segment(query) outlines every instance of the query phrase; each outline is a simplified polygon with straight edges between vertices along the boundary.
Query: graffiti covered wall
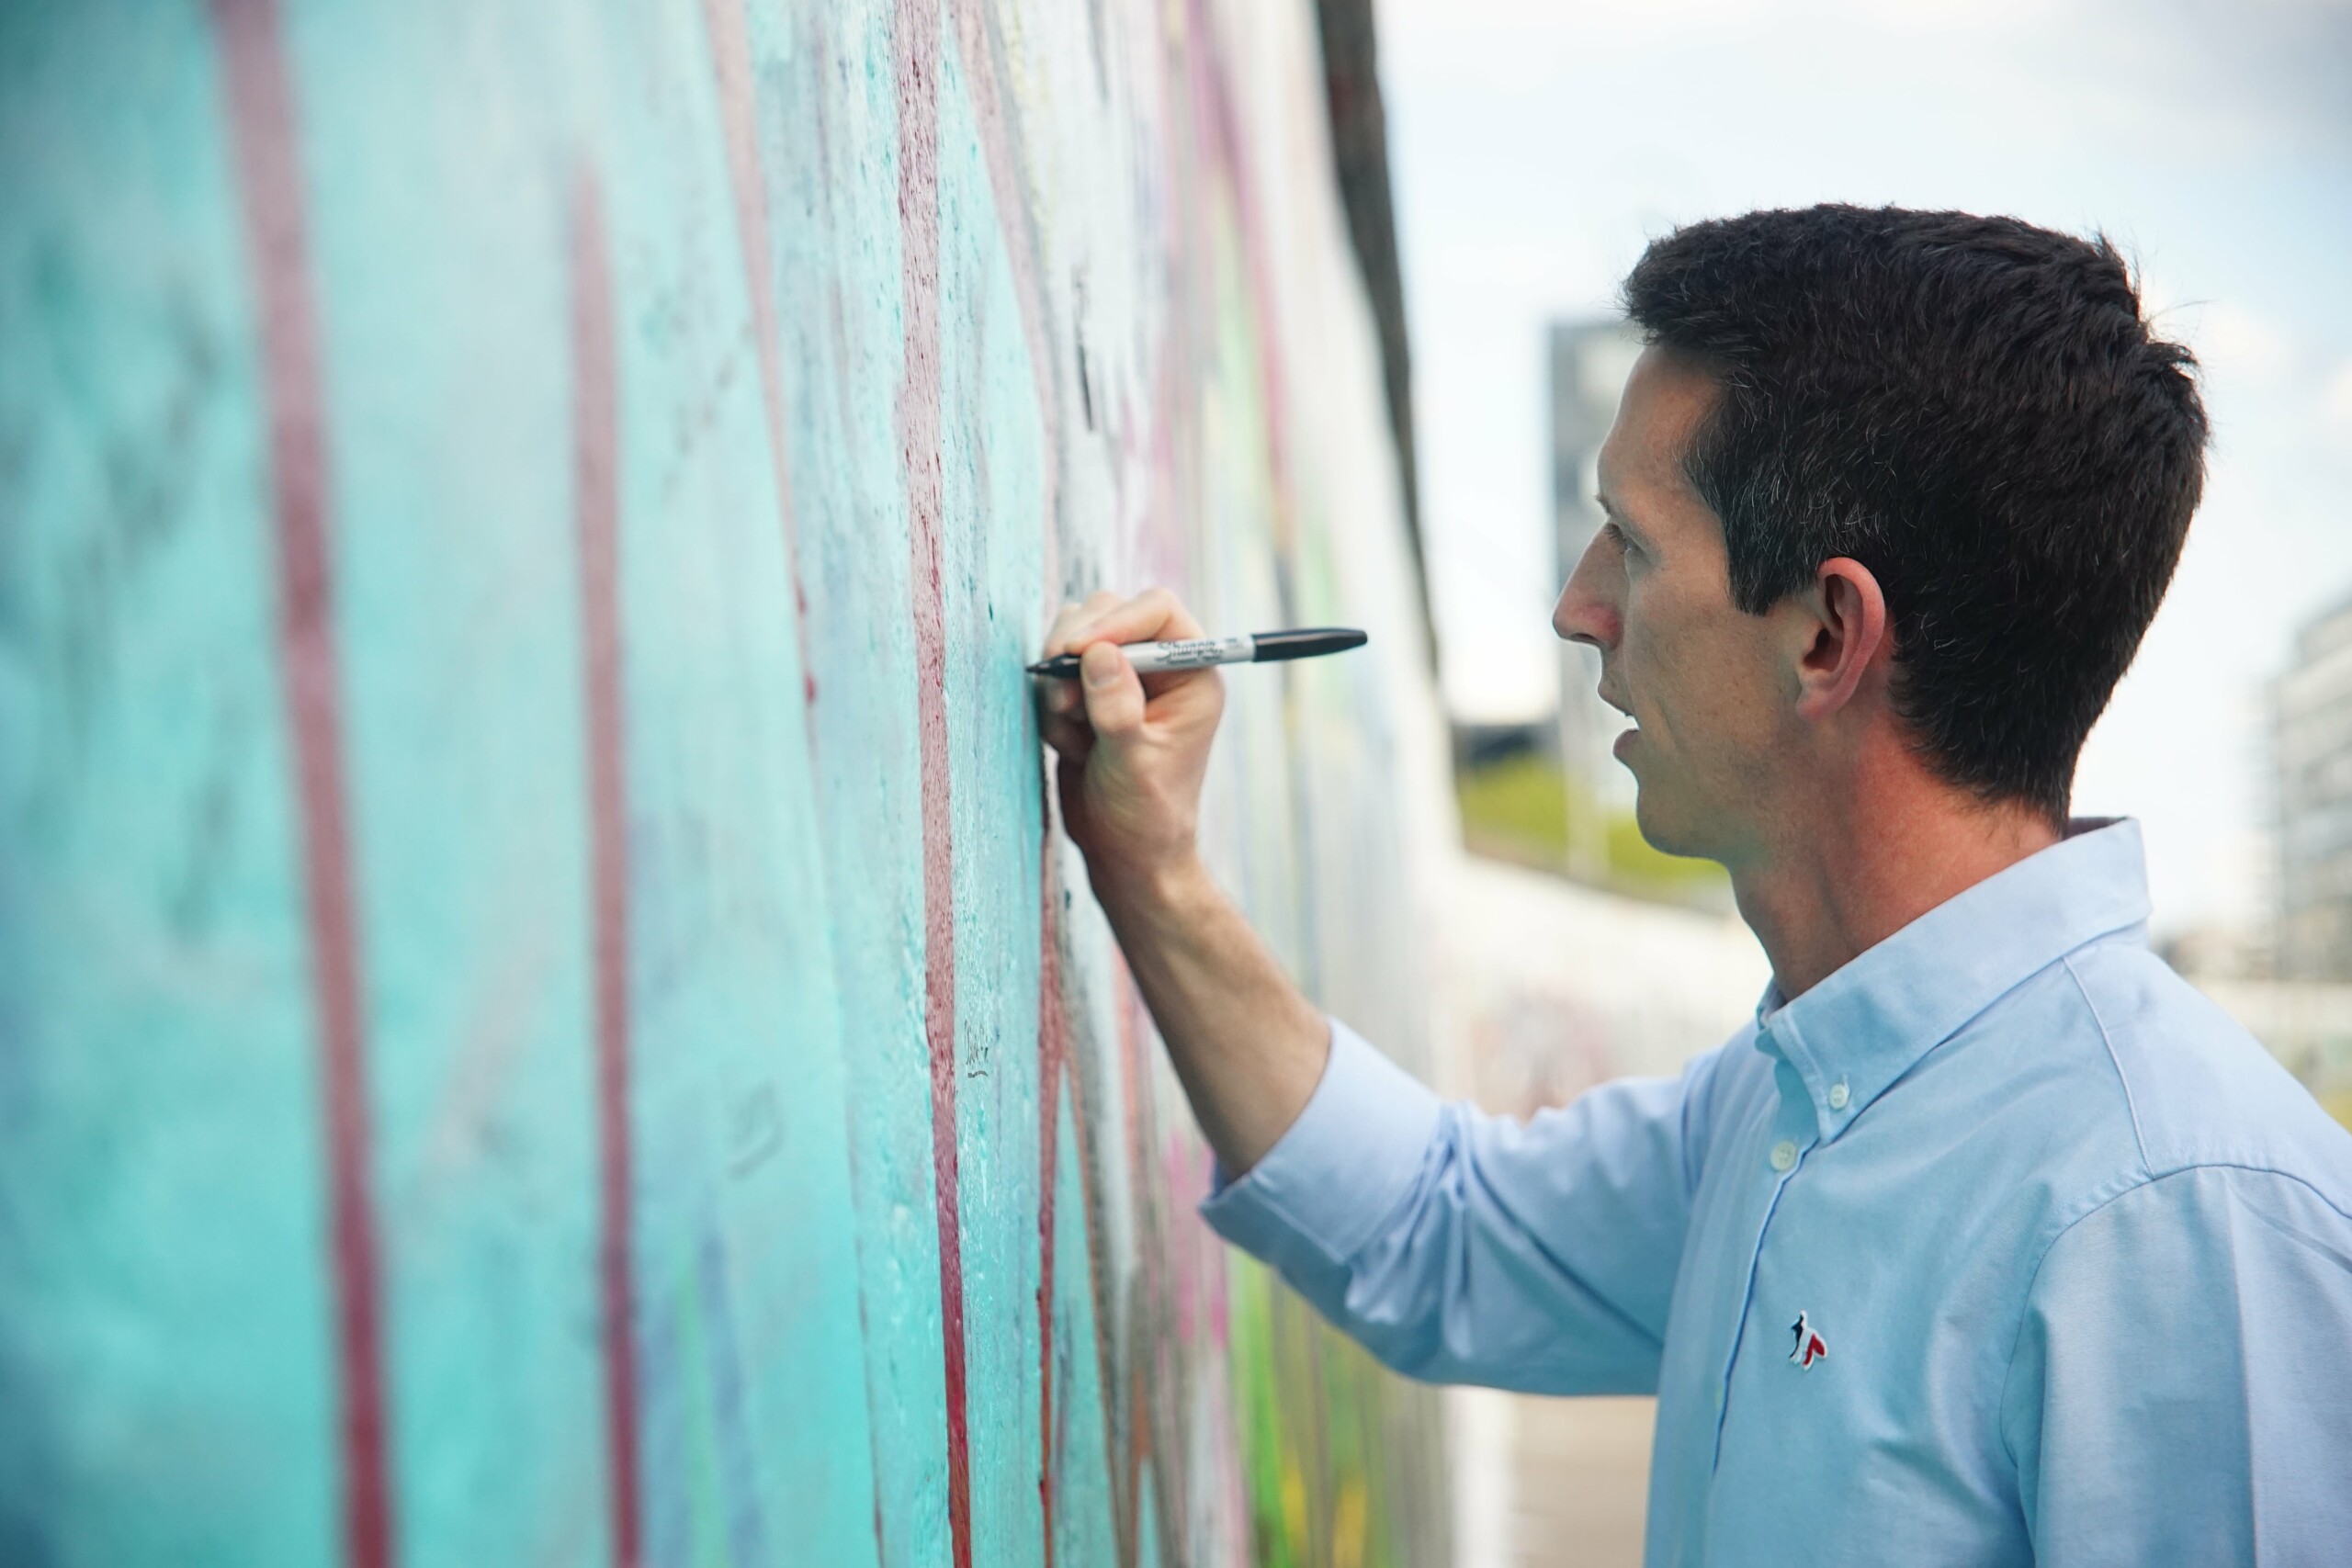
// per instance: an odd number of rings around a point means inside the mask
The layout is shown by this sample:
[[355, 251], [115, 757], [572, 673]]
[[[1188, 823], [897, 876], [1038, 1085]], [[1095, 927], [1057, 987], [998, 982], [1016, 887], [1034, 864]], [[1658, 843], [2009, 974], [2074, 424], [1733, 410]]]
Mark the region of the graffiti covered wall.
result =
[[1347, 659], [1236, 672], [1205, 825], [1216, 869], [1316, 996], [1424, 1068], [1432, 1039], [1412, 915], [1446, 840], [1439, 737], [1370, 320], [1332, 187], [1310, 8], [1255, 0], [718, 0], [548, 7], [506, 0], [28, 0], [0, 11], [0, 1559], [12, 1563], [1439, 1563], [1446, 1554], [1444, 1462], [1431, 1396], [1384, 1376], [1196, 1222], [1208, 1162], [1046, 797], [1023, 665], [1059, 600], [1168, 581], [1216, 628], [1360, 623], [1374, 642]]

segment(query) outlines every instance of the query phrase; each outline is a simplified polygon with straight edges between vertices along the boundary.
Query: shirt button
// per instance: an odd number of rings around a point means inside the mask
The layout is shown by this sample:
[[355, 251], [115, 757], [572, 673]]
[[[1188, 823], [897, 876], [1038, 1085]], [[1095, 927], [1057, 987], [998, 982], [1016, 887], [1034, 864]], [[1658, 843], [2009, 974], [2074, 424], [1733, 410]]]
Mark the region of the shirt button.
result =
[[1827, 1099], [1830, 1108], [1834, 1111], [1841, 1111], [1847, 1107], [1850, 1098], [1849, 1089], [1847, 1082], [1841, 1080], [1829, 1089]]
[[1797, 1149], [1792, 1141], [1783, 1139], [1773, 1146], [1770, 1154], [1770, 1164], [1776, 1172], [1787, 1172], [1796, 1161]]

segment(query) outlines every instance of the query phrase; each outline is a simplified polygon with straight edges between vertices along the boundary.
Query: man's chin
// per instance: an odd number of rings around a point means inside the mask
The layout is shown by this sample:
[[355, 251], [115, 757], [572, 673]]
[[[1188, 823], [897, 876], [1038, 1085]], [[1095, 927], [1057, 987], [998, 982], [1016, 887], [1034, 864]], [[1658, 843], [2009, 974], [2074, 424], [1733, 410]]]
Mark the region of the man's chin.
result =
[[1645, 842], [1663, 854], [1706, 859], [1706, 852], [1700, 842], [1701, 835], [1691, 830], [1693, 825], [1682, 819], [1661, 796], [1662, 792], [1641, 784], [1636, 774], [1635, 824]]

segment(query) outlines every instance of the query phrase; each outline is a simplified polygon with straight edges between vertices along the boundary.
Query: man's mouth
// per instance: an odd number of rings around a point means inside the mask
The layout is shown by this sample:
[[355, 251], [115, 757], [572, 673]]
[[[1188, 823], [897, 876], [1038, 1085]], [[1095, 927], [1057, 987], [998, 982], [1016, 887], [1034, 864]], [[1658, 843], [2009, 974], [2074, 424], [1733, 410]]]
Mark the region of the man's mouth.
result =
[[1602, 702], [1632, 721], [1631, 727], [1615, 738], [1611, 749], [1612, 756], [1623, 761], [1630, 744], [1640, 735], [1640, 723], [1626, 702], [1622, 702], [1606, 692], [1597, 689], [1597, 694]]

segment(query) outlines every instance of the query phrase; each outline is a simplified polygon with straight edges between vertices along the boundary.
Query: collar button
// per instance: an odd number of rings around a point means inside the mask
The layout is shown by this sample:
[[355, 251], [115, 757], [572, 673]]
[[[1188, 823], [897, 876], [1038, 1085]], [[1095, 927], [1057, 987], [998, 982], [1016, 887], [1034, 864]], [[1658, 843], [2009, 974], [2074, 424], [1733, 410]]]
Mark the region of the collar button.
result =
[[1842, 1111], [1849, 1104], [1850, 1093], [1848, 1083], [1842, 1079], [1830, 1088], [1827, 1097], [1828, 1104], [1832, 1111]]
[[1797, 1152], [1794, 1142], [1784, 1139], [1774, 1145], [1770, 1153], [1770, 1163], [1773, 1170], [1784, 1173], [1791, 1169], [1795, 1162]]

